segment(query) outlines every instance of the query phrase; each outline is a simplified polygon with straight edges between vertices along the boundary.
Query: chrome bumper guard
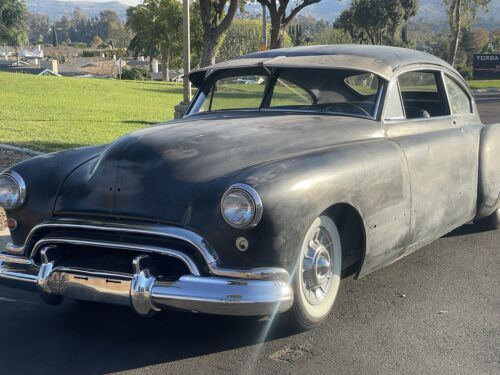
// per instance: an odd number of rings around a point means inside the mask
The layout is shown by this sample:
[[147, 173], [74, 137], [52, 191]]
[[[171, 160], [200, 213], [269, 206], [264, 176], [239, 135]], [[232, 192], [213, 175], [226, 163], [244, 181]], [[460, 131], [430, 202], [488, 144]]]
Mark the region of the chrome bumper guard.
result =
[[138, 314], [147, 316], [162, 309], [172, 308], [196, 312], [226, 315], [264, 316], [288, 310], [293, 302], [293, 292], [288, 282], [284, 280], [285, 269], [265, 269], [281, 276], [276, 279], [250, 279], [248, 274], [242, 273], [243, 278], [216, 276], [202, 276], [188, 275], [182, 276], [176, 281], [168, 282], [157, 280], [148, 269], [149, 255], [139, 255], [133, 259], [134, 275], [55, 266], [47, 257], [42, 249], [41, 256], [42, 262], [41, 266], [36, 265], [31, 258], [4, 253], [0, 253], [0, 284], [39, 292], [43, 300], [51, 304], [60, 304], [64, 297], [81, 300], [131, 306]]

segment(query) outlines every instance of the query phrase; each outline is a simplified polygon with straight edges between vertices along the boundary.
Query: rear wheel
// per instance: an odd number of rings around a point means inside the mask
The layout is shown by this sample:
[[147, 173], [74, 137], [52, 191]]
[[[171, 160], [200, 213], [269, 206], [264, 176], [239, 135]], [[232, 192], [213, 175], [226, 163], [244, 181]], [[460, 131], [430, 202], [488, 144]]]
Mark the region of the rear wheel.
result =
[[326, 216], [317, 217], [304, 237], [298, 262], [293, 278], [294, 296], [294, 304], [290, 312], [291, 323], [294, 327], [302, 330], [311, 329], [324, 321], [330, 312], [334, 304], [340, 284], [342, 254], [340, 237], [338, 229], [333, 220]]
[[482, 229], [491, 230], [499, 229], [500, 227], [500, 209], [497, 209], [494, 213], [487, 217], [479, 220], [478, 219], [477, 223]]

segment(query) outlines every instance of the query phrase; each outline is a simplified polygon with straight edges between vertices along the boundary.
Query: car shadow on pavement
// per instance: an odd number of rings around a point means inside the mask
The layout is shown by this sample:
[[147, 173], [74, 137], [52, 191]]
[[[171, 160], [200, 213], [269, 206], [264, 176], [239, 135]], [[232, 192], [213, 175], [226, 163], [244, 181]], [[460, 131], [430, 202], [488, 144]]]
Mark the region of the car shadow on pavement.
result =
[[484, 228], [479, 225], [476, 223], [469, 223], [460, 227], [445, 235], [444, 237], [455, 237], [464, 236], [476, 233], [480, 233], [489, 231], [489, 229]]
[[[39, 303], [26, 303], [20, 311], [18, 306], [12, 323], [2, 330], [2, 337], [9, 338], [10, 356], [2, 359], [2, 346], [6, 341], [0, 344], [0, 362], [3, 373], [17, 373], [21, 368], [23, 373], [60, 373], [69, 372], [73, 374], [106, 373], [150, 366], [249, 346], [287, 336], [292, 333], [275, 324], [268, 334], [269, 322], [252, 317], [229, 317], [184, 313], [172, 311], [162, 312], [151, 318], [141, 318], [126, 307], [65, 301], [63, 306], [54, 307]], [[2, 311], [3, 317], [13, 317], [15, 312]], [[8, 308], [15, 304], [7, 304]], [[18, 348], [15, 352], [12, 347]], [[37, 301], [38, 296], [32, 300]]]

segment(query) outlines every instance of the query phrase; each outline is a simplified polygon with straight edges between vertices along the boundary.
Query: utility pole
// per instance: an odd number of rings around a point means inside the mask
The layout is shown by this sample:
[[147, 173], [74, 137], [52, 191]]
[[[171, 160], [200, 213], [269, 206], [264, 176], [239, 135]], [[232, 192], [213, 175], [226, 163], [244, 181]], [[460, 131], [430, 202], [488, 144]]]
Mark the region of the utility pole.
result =
[[264, 5], [262, 5], [262, 47], [263, 49], [267, 48], [267, 7]]
[[[183, 68], [184, 72], [183, 79], [183, 101], [176, 106], [175, 105], [174, 116], [175, 118], [179, 118], [183, 116], [188, 108], [192, 97], [191, 88], [191, 84], [189, 80], [188, 75], [191, 69], [190, 64], [190, 17], [189, 0], [183, 0]], [[163, 67], [164, 70], [168, 67]]]
[[184, 102], [188, 104], [191, 100], [191, 84], [188, 78], [188, 75], [191, 69], [190, 64], [190, 17], [189, 0], [183, 0], [183, 51], [184, 87]]

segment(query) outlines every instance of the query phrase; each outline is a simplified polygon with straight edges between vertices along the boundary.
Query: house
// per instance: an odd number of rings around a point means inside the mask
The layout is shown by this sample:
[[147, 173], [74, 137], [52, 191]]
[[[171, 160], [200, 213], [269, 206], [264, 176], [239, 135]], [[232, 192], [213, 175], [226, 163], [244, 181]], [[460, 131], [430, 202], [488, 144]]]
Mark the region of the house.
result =
[[1, 46], [0, 49], [0, 57], [4, 58], [3, 59], [3, 60], [8, 61], [10, 56], [14, 56], [15, 52], [13, 48], [8, 46]]
[[144, 57], [140, 57], [136, 60], [126, 60], [126, 66], [133, 67], [140, 67], [145, 69], [145, 70], [149, 71], [153, 74], [157, 74], [161, 71], [159, 61], [156, 59], [154, 59], [150, 62], [149, 60], [145, 60]]
[[8, 72], [28, 74], [36, 75], [53, 76], [61, 77], [58, 71], [58, 64], [57, 60], [49, 60], [37, 61], [37, 65], [28, 61], [19, 60], [19, 66], [16, 61], [0, 61], [0, 71], [4, 72]]

